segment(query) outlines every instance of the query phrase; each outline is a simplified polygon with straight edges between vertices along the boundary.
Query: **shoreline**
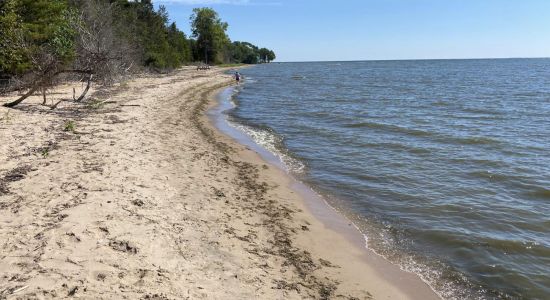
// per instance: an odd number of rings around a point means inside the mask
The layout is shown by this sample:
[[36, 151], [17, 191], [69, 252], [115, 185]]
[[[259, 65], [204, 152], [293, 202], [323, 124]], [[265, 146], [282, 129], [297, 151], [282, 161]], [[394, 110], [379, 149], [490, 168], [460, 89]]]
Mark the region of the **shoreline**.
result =
[[[4, 143], [0, 147], [0, 159], [6, 162], [0, 165], [0, 242], [0, 298], [69, 298], [224, 299], [228, 298], [299, 299], [359, 298], [428, 299], [435, 294], [426, 286], [409, 291], [384, 279], [374, 267], [362, 261], [365, 252], [315, 218], [297, 193], [291, 187], [292, 180], [281, 170], [264, 162], [256, 153], [215, 130], [205, 113], [217, 91], [231, 84], [231, 78], [218, 68], [204, 72], [184, 68], [167, 75], [143, 75], [111, 88], [93, 89], [87, 104], [64, 102], [54, 111], [39, 105], [41, 97], [33, 96], [16, 110], [0, 109], [0, 129]], [[73, 84], [68, 83], [54, 89], [49, 98], [70, 98]]]
[[[224, 115], [225, 111], [234, 108], [224, 104], [226, 98], [238, 93], [233, 86], [223, 88], [210, 95], [210, 103], [207, 112], [208, 120], [211, 127], [216, 129], [219, 135], [224, 135], [237, 144], [246, 147], [237, 155], [249, 157], [249, 160], [257, 164], [267, 163], [278, 172], [276, 179], [282, 185], [294, 192], [292, 202], [298, 202], [301, 209], [312, 218], [322, 223], [323, 227], [321, 235], [330, 231], [345, 238], [347, 243], [335, 251], [344, 251], [358, 250], [360, 254], [353, 258], [353, 266], [356, 270], [346, 270], [360, 275], [361, 270], [369, 268], [383, 281], [377, 284], [385, 285], [383, 290], [387, 291], [395, 288], [404, 294], [397, 296], [409, 299], [442, 299], [418, 274], [402, 270], [398, 266], [393, 264], [381, 255], [368, 248], [366, 238], [355, 224], [344, 215], [331, 206], [325, 199], [311, 188], [290, 174], [283, 162], [268, 150], [257, 144], [245, 133], [232, 126]], [[393, 298], [397, 294], [386, 294], [382, 296]], [[319, 251], [321, 255], [329, 255], [325, 252]], [[299, 238], [313, 238], [309, 236]]]

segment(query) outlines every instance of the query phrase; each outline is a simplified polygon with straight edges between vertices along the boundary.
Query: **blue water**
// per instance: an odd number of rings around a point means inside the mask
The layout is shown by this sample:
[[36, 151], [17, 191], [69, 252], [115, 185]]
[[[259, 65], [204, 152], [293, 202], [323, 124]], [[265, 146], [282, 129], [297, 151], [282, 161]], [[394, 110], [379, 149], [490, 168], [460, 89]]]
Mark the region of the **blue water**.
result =
[[260, 65], [242, 70], [245, 80], [234, 100], [237, 106], [230, 114], [237, 126], [278, 157], [295, 175], [327, 198], [329, 202], [353, 219], [367, 237], [368, 246], [404, 268], [418, 273], [446, 299], [550, 299], [550, 59], [510, 59], [506, 60], [452, 60], [286, 63]]

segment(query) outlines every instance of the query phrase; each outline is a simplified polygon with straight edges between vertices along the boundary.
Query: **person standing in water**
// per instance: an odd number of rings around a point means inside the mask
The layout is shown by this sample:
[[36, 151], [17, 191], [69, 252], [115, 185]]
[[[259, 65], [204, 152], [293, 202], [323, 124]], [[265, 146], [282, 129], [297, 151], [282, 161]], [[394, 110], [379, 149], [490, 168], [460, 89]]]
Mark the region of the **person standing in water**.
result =
[[239, 72], [235, 72], [235, 78], [237, 85], [239, 85], [241, 77], [241, 76]]

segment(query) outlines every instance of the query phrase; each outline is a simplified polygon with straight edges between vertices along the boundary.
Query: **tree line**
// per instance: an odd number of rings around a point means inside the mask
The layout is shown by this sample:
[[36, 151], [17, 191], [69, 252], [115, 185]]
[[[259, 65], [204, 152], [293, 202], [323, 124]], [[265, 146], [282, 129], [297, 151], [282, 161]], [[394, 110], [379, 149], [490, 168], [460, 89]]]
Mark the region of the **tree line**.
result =
[[[15, 106], [36, 91], [43, 91], [45, 100], [45, 90], [65, 76], [77, 77], [89, 83], [94, 82], [110, 83], [120, 75], [144, 69], [160, 71], [176, 68], [183, 65], [201, 61], [208, 64], [235, 63], [253, 64], [272, 62], [275, 58], [275, 54], [272, 50], [261, 48], [247, 42], [232, 42], [227, 34], [228, 23], [222, 21], [216, 12], [210, 8], [195, 8], [190, 19], [192, 31], [190, 37], [178, 29], [175, 22], [170, 22], [167, 10], [163, 5], [155, 10], [151, 0], [0, 0], [0, 91], [28, 90], [23, 96], [5, 106]], [[81, 101], [84, 95], [74, 99]]]

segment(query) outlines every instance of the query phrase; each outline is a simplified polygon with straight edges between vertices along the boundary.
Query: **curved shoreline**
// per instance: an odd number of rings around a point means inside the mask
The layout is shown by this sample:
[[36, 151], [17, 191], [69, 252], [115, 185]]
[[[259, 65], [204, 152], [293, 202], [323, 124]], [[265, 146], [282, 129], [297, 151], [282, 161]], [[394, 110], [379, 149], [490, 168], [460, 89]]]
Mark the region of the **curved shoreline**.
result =
[[[293, 177], [286, 169], [283, 163], [273, 154], [256, 143], [242, 131], [230, 125], [224, 112], [232, 107], [228, 106], [226, 97], [234, 92], [232, 87], [227, 87], [219, 90], [211, 95], [209, 107], [207, 114], [211, 127], [215, 128], [219, 134], [226, 136], [235, 143], [246, 146], [238, 155], [247, 157], [257, 163], [267, 163], [274, 167], [279, 172], [277, 180], [282, 185], [296, 193], [293, 200], [300, 203], [300, 207], [311, 217], [322, 223], [323, 227], [319, 234], [335, 234], [345, 238], [346, 244], [338, 248], [325, 251], [321, 249], [307, 250], [312, 252], [318, 251], [320, 255], [331, 255], [327, 252], [343, 251], [339, 254], [345, 256], [347, 251], [351, 253], [358, 251], [357, 256], [349, 255], [350, 265], [345, 271], [359, 276], [376, 277], [384, 287], [383, 290], [388, 291], [393, 289], [403, 294], [398, 295], [404, 299], [442, 299], [419, 275], [401, 269], [367, 247], [366, 238], [351, 221], [335, 209], [322, 197], [305, 184]], [[391, 293], [375, 296], [393, 298], [397, 295]], [[364, 288], [370, 291], [373, 287], [372, 282]], [[370, 274], [361, 274], [365, 269], [369, 269]], [[306, 238], [316, 238], [310, 235]], [[306, 237], [297, 237], [298, 240]]]
[[[0, 195], [0, 298], [81, 298], [184, 299], [370, 299], [436, 299], [426, 285], [418, 285], [419, 289], [407, 290], [402, 281], [392, 284], [382, 276], [376, 267], [364, 261], [365, 251], [315, 217], [300, 196], [292, 187], [292, 180], [279, 168], [269, 165], [254, 152], [217, 131], [211, 124], [205, 112], [219, 89], [231, 84], [231, 77], [223, 74], [226, 69], [217, 68], [204, 72], [184, 68], [167, 75], [142, 75], [114, 87], [106, 87], [91, 96], [94, 100], [83, 104], [65, 101], [55, 111], [43, 106], [39, 95], [32, 96], [17, 110], [0, 109], [0, 132], [5, 142], [0, 147]], [[72, 88], [79, 83], [67, 83], [56, 88], [54, 96], [70, 99]], [[392, 280], [402, 280], [400, 271]]]

